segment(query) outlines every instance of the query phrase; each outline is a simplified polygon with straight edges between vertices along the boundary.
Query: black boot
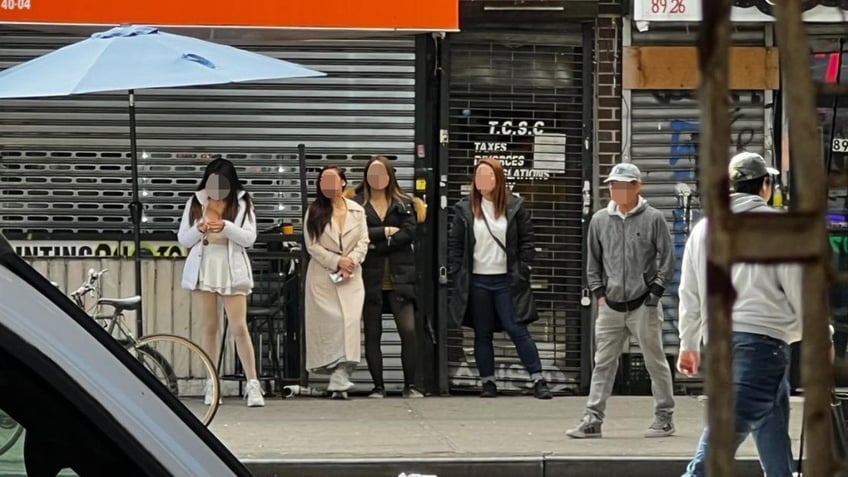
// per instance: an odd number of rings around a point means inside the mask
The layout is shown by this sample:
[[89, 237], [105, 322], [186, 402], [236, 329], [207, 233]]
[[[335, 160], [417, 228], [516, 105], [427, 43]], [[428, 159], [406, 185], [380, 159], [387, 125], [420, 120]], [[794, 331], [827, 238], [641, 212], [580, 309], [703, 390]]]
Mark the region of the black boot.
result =
[[495, 383], [491, 381], [485, 381], [482, 386], [482, 391], [480, 395], [481, 398], [493, 398], [497, 397], [497, 388]]
[[534, 394], [537, 399], [547, 400], [552, 399], [552, 395], [544, 379], [539, 379], [534, 384]]

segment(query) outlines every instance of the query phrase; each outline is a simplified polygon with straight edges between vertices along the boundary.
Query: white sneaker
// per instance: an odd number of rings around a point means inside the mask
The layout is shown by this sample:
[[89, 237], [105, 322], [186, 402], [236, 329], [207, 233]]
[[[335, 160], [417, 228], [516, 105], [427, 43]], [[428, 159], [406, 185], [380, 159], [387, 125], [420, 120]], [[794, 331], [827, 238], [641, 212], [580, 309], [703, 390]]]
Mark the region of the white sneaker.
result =
[[253, 379], [248, 381], [245, 391], [245, 399], [246, 397], [248, 407], [265, 407], [265, 402], [259, 380]]
[[[205, 391], [204, 404], [208, 406], [212, 405], [213, 399], [213, 385], [211, 380], [207, 380], [205, 387]], [[222, 404], [222, 399], [219, 398], [219, 404]]]
[[332, 392], [344, 392], [348, 391], [354, 387], [354, 383], [350, 381], [346, 372], [339, 367], [332, 373], [328, 384], [327, 391]]

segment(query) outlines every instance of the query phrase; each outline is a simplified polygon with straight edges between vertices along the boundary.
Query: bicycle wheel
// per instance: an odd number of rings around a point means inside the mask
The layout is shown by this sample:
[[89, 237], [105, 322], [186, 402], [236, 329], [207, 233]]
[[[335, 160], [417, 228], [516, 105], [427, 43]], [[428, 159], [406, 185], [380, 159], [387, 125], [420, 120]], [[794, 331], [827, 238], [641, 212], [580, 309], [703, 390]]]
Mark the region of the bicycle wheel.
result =
[[[178, 393], [178, 386], [176, 374], [167, 359], [155, 350], [148, 347], [140, 347], [135, 350], [136, 356], [149, 371], [158, 377], [163, 384], [173, 393]], [[133, 342], [127, 339], [122, 339], [118, 342], [126, 348], [129, 349], [135, 346]]]
[[[157, 334], [143, 337], [133, 344], [128, 349], [164, 385], [205, 425], [209, 424], [217, 412], [221, 393], [220, 384], [214, 364], [201, 348], [189, 340], [180, 336], [164, 334]], [[209, 405], [204, 404], [207, 384], [211, 387], [211, 401]]]
[[5, 453], [14, 446], [20, 437], [23, 431], [23, 427], [5, 413], [0, 410], [0, 455]]

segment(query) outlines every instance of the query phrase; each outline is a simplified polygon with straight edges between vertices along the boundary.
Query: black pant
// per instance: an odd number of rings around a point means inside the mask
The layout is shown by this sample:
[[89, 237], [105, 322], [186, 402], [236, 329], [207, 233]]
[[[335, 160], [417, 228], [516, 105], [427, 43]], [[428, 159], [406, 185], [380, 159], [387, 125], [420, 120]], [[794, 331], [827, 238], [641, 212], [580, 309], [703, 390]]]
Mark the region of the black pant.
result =
[[365, 333], [365, 348], [367, 364], [375, 387], [384, 388], [383, 369], [383, 360], [381, 347], [382, 327], [382, 314], [388, 311], [393, 314], [401, 341], [401, 356], [405, 385], [414, 385], [417, 360], [417, 346], [415, 334], [415, 315], [412, 303], [407, 302], [393, 290], [384, 290], [382, 296], [382, 304], [366, 302], [363, 311], [363, 317]]

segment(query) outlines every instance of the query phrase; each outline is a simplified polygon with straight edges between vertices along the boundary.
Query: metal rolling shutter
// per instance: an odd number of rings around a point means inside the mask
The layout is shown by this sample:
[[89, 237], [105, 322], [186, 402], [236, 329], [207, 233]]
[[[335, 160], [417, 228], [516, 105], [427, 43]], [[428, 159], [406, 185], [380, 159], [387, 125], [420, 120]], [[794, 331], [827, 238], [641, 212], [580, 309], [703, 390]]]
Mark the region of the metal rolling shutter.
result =
[[[553, 389], [560, 390], [577, 388], [580, 376], [581, 325], [579, 305], [583, 267], [581, 263], [582, 235], [581, 221], [583, 86], [585, 72], [579, 25], [572, 29], [560, 27], [557, 33], [528, 32], [467, 32], [451, 35], [449, 168], [448, 173], [449, 204], [453, 204], [469, 191], [476, 155], [495, 155], [509, 162], [504, 165], [516, 175], [536, 173], [536, 179], [518, 179], [513, 189], [527, 200], [533, 219], [537, 252], [532, 283], [541, 319], [529, 328], [539, 347], [545, 373]], [[473, 331], [450, 329], [448, 345], [450, 384], [453, 390], [478, 386], [478, 375], [473, 353]], [[504, 332], [495, 335], [496, 373], [500, 389], [520, 389], [527, 385], [528, 376], [517, 356], [514, 345]], [[475, 143], [496, 142], [495, 151], [481, 152]], [[562, 164], [545, 162], [558, 155]]]
[[[677, 259], [675, 278], [662, 305], [666, 322], [664, 340], [668, 353], [675, 353], [678, 342], [677, 323], [677, 288], [679, 281], [680, 262], [687, 236], [684, 229], [683, 203], [676, 191], [676, 186], [681, 183], [687, 184], [696, 193], [698, 189], [695, 179], [698, 165], [699, 105], [692, 91], [634, 91], [632, 95], [632, 162], [642, 169], [644, 177], [643, 195], [650, 204], [664, 212], [673, 234]], [[764, 96], [762, 91], [740, 91], [733, 94], [732, 154], [741, 149], [763, 154], [765, 130], [764, 119]], [[691, 203], [694, 213], [693, 226], [700, 216], [700, 205], [696, 196]]]
[[[185, 201], [200, 179], [210, 154], [220, 154], [236, 163], [241, 178], [255, 199], [260, 231], [285, 222], [300, 224], [302, 215], [296, 146], [306, 144], [310, 198], [314, 193], [314, 180], [320, 167], [331, 162], [347, 169], [350, 186], [362, 181], [363, 167], [371, 154], [383, 154], [395, 159], [398, 178], [405, 189], [412, 192], [414, 120], [415, 52], [412, 36], [384, 38], [285, 42], [240, 39], [229, 44], [306, 65], [330, 74], [326, 78], [145, 91], [137, 92], [137, 114], [140, 172], [145, 218], [142, 231], [176, 231]], [[0, 223], [7, 232], [129, 232], [131, 228], [127, 206], [130, 200], [129, 144], [126, 93], [108, 93], [60, 98], [0, 101]], [[82, 38], [0, 27], [0, 67], [6, 68]], [[383, 340], [386, 384], [401, 384], [400, 343], [392, 317], [385, 316]], [[353, 380], [370, 384], [364, 361]]]
[[[414, 120], [414, 42], [411, 37], [322, 41], [281, 42], [240, 40], [230, 44], [326, 71], [330, 77], [205, 87], [138, 91], [137, 114], [141, 184], [146, 220], [143, 231], [176, 231], [186, 196], [195, 188], [211, 153], [219, 153], [234, 161], [247, 188], [255, 195], [260, 230], [285, 221], [300, 223], [301, 212], [296, 150], [298, 143], [306, 144], [310, 178], [325, 163], [335, 163], [348, 169], [353, 183], [361, 180], [361, 169], [370, 154], [381, 153], [397, 158], [398, 174], [405, 187], [411, 187]], [[128, 119], [125, 92], [45, 99], [0, 101], [0, 221], [6, 230], [26, 232], [95, 231], [129, 232], [131, 228], [127, 208], [130, 198]], [[6, 68], [82, 38], [1, 27], [0, 32], [0, 67]]]
[[[684, 229], [683, 201], [675, 189], [678, 184], [686, 184], [697, 194], [696, 174], [698, 165], [699, 125], [700, 108], [695, 91], [683, 90], [655, 91], [633, 90], [625, 102], [631, 118], [630, 150], [631, 160], [643, 171], [643, 195], [650, 204], [664, 212], [673, 235], [677, 260], [675, 277], [663, 300], [663, 311], [665, 320], [663, 336], [667, 354], [676, 354], [679, 343], [677, 322], [678, 308], [677, 288], [679, 284], [680, 263], [687, 235]], [[766, 91], [733, 91], [732, 96], [733, 105], [728, 109], [732, 119], [731, 155], [740, 149], [764, 154], [765, 144], [772, 144], [770, 124], [767, 130], [765, 122]], [[694, 44], [696, 26], [652, 24], [648, 32], [634, 33], [633, 43], [639, 45], [655, 44], [664, 45]], [[764, 44], [763, 26], [734, 25], [734, 44]], [[700, 205], [696, 195], [692, 201], [693, 217], [692, 226], [700, 217]]]

